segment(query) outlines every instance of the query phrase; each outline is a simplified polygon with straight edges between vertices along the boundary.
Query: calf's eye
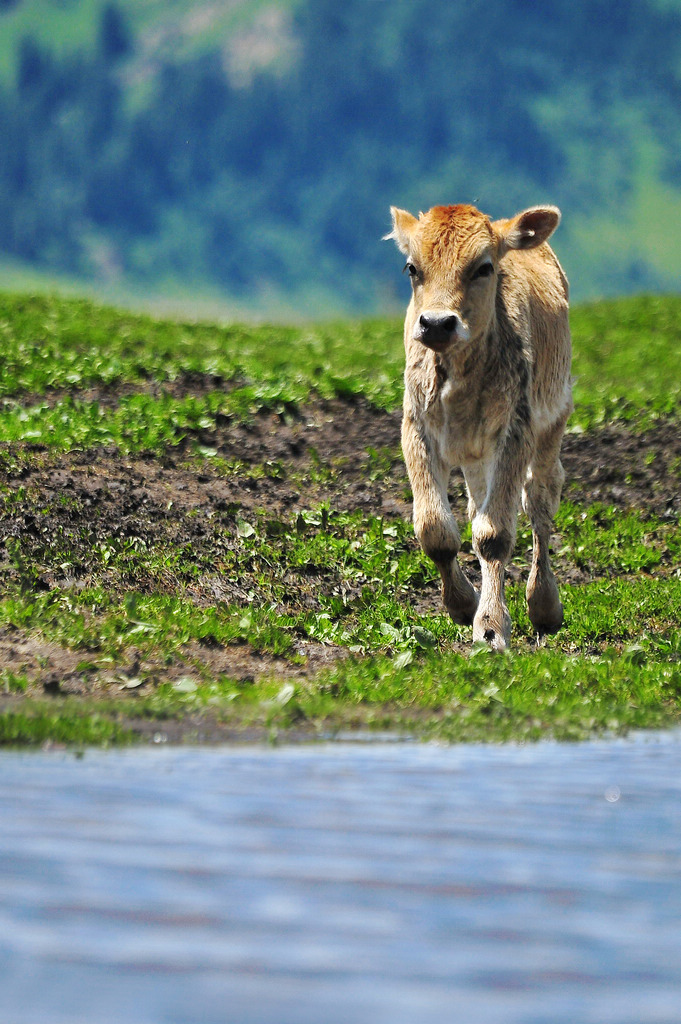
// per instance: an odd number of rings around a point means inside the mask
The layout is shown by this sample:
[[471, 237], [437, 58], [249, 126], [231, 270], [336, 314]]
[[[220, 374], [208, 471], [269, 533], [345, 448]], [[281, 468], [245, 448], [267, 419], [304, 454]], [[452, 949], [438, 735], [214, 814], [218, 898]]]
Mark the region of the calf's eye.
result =
[[409, 275], [412, 280], [416, 279], [419, 275], [417, 270], [414, 264], [408, 262], [403, 269], [403, 273], [405, 270]]
[[494, 272], [494, 265], [490, 262], [485, 262], [478, 267], [472, 274], [472, 280], [476, 280], [482, 278], [491, 276]]

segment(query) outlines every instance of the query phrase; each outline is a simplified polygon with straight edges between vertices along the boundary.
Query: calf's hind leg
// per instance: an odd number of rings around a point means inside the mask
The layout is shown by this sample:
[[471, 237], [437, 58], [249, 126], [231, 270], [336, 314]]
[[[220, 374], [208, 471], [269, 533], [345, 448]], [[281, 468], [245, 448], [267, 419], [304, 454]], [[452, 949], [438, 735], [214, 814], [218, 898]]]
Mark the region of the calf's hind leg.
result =
[[411, 418], [405, 415], [402, 428], [402, 447], [413, 493], [415, 534], [426, 554], [435, 562], [442, 579], [442, 600], [453, 621], [464, 626], [472, 624], [478, 603], [478, 595], [462, 571], [457, 558], [461, 545], [459, 532], [447, 498], [449, 469], [420, 434]]
[[566, 417], [560, 420], [545, 434], [540, 437], [528, 473], [523, 492], [523, 507], [530, 520], [533, 534], [533, 557], [526, 590], [529, 617], [536, 631], [541, 634], [557, 632], [563, 622], [563, 609], [555, 579], [550, 566], [549, 543], [552, 521], [558, 509], [565, 475], [559, 457], [560, 447], [566, 421]]

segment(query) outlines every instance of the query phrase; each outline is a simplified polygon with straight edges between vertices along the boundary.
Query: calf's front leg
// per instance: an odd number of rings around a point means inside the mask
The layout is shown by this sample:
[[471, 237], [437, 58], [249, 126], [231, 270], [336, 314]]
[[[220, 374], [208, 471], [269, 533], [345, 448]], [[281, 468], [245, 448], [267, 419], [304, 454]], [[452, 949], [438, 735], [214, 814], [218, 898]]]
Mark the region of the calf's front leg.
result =
[[463, 467], [469, 495], [469, 511], [472, 521], [473, 548], [479, 560], [481, 569], [481, 585], [480, 598], [473, 624], [473, 641], [485, 643], [494, 650], [506, 650], [510, 642], [511, 621], [505, 599], [505, 567], [513, 554], [522, 486], [528, 460], [528, 446], [519, 431], [514, 437], [512, 432], [503, 450], [488, 465], [482, 462]]
[[463, 625], [470, 625], [473, 621], [478, 603], [478, 594], [465, 576], [457, 559], [461, 544], [459, 532], [449, 504], [447, 489], [450, 470], [409, 414], [405, 413], [402, 426], [402, 447], [413, 494], [415, 534], [425, 552], [435, 563], [442, 578], [442, 600], [453, 621]]
[[480, 600], [473, 624], [473, 641], [485, 643], [494, 650], [506, 650], [510, 642], [511, 632], [511, 621], [505, 599], [505, 567], [512, 554], [515, 536], [515, 523], [508, 522], [508, 517], [482, 512], [477, 515], [472, 524], [473, 548], [479, 560], [481, 569], [481, 583]]

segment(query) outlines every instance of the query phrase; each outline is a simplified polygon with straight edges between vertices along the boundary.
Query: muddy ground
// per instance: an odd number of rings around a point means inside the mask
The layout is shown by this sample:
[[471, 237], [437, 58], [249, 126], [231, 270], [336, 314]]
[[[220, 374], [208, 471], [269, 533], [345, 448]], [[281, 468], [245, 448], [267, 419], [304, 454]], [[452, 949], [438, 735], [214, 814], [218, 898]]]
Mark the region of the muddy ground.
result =
[[[16, 559], [16, 541], [35, 564], [35, 586], [39, 589], [79, 587], [92, 583], [91, 548], [111, 538], [141, 538], [149, 549], [173, 544], [210, 564], [215, 542], [215, 524], [233, 524], [264, 509], [270, 518], [290, 521], [298, 512], [326, 501], [333, 510], [360, 510], [369, 514], [410, 519], [411, 509], [408, 482], [399, 452], [400, 414], [379, 411], [360, 400], [314, 403], [296, 412], [258, 414], [249, 424], [219, 419], [214, 428], [189, 437], [162, 455], [123, 456], [111, 448], [56, 454], [38, 446], [0, 450], [0, 468], [5, 486], [19, 496], [5, 507], [0, 520], [0, 567], [7, 580], [16, 581], [22, 570]], [[615, 424], [587, 434], [570, 433], [564, 438], [565, 497], [587, 505], [596, 501], [676, 519], [680, 510], [681, 435], [676, 423], [661, 421], [641, 435]], [[94, 668], [96, 653], [71, 652], [15, 628], [0, 628], [0, 669], [26, 673], [34, 686], [49, 692], [91, 693], [118, 691], [122, 672], [93, 674], [87, 671], [88, 660]], [[171, 679], [181, 676], [198, 660], [217, 675], [222, 673], [241, 679], [312, 674], [343, 653], [318, 644], [300, 644], [301, 665], [259, 654], [243, 646], [209, 648], [191, 644], [172, 664], [143, 658], [132, 648], [123, 675]], [[199, 604], [245, 600], [250, 582], [206, 572], [184, 590]], [[305, 603], [325, 581], [291, 576], [287, 582], [295, 599]], [[462, 478], [452, 475], [451, 502], [460, 520], [466, 515]], [[63, 568], [49, 557], [53, 543], [70, 545], [70, 567]], [[435, 585], [413, 602], [418, 607], [437, 607], [438, 595]], [[98, 580], [114, 592], [130, 585], [121, 575], [101, 576]], [[215, 383], [188, 379], [180, 383], [184, 393], [199, 392]], [[561, 582], [581, 581], [580, 571], [566, 565]], [[193, 455], [197, 442], [216, 455], [199, 460]], [[113, 393], [89, 393], [83, 397], [114, 402]], [[165, 585], [171, 594], [178, 582], [170, 573]], [[158, 576], [148, 586], [159, 592]], [[145, 586], [137, 577], [135, 587]]]

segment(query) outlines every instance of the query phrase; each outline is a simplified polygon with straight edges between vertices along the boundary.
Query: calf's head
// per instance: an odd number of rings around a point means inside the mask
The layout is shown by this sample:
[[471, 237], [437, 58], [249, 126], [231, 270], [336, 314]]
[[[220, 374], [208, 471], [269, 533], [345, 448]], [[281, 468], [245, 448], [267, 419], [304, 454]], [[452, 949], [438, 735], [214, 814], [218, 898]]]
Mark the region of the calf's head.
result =
[[443, 352], [451, 346], [461, 346], [485, 333], [493, 321], [499, 272], [505, 255], [511, 250], [535, 248], [548, 239], [560, 221], [560, 211], [554, 206], [533, 207], [510, 219], [492, 222], [472, 205], [436, 206], [417, 218], [406, 211], [391, 207], [393, 227], [387, 238], [392, 238], [407, 258], [405, 269], [410, 275], [413, 293], [407, 314], [406, 331], [413, 339], [438, 352]]

